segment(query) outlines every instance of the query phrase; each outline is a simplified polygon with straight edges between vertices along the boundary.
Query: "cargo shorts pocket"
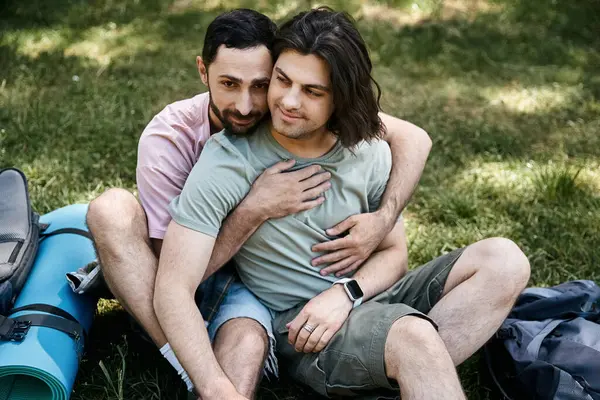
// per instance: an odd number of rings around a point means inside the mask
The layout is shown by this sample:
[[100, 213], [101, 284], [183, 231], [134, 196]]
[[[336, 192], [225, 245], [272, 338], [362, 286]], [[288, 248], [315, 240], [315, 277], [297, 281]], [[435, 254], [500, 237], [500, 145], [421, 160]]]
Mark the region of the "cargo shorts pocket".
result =
[[357, 355], [350, 354], [333, 349], [329, 350], [326, 349], [319, 354], [318, 364], [324, 373], [327, 392], [328, 396], [355, 396], [366, 390], [374, 389], [376, 386], [367, 368]]
[[288, 375], [297, 381], [310, 387], [323, 396], [327, 396], [325, 381], [325, 373], [319, 365], [318, 354], [314, 353], [307, 353], [297, 352], [294, 347], [288, 343], [288, 335], [289, 331], [285, 326], [285, 322], [281, 323], [276, 325], [275, 333], [277, 346], [276, 346], [278, 354], [284, 361], [284, 367]]

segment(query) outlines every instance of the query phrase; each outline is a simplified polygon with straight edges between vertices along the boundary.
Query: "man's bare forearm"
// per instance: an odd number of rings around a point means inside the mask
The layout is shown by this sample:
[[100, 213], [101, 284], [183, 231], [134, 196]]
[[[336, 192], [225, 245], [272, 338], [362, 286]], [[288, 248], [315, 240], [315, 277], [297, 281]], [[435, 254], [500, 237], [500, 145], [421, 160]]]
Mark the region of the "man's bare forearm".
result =
[[215, 358], [205, 326], [203, 319], [194, 300], [194, 294], [176, 287], [176, 282], [170, 282], [166, 278], [157, 283], [154, 301], [156, 313], [161, 326], [170, 344], [194, 385], [197, 391], [208, 398], [218, 398], [217, 391], [221, 388], [232, 385]]
[[386, 290], [403, 277], [407, 272], [408, 266], [406, 254], [396, 249], [386, 249], [374, 253], [358, 272], [352, 277], [357, 280], [364, 294], [364, 300], [371, 298]]
[[361, 268], [353, 277], [357, 280], [364, 294], [364, 301], [384, 291], [390, 287], [406, 274], [408, 270], [408, 258], [406, 240], [403, 223], [401, 220], [383, 241], [379, 249], [375, 252], [370, 257]]
[[381, 118], [387, 129], [386, 140], [390, 146], [392, 157], [392, 168], [385, 192], [382, 197], [378, 211], [392, 224], [394, 223], [411, 198], [423, 172], [431, 147], [431, 140], [424, 130], [408, 122], [380, 113]]
[[248, 201], [243, 200], [225, 220], [217, 237], [213, 251], [205, 274], [202, 280], [206, 279], [229, 261], [239, 250], [246, 241], [266, 219], [265, 215]]
[[179, 225], [172, 220], [167, 230], [163, 244], [156, 279], [153, 302], [156, 315], [166, 337], [177, 357], [198, 391], [203, 398], [227, 398], [228, 395], [237, 393], [215, 358], [202, 316], [194, 300], [195, 291], [205, 271], [209, 256], [214, 246], [214, 238]]

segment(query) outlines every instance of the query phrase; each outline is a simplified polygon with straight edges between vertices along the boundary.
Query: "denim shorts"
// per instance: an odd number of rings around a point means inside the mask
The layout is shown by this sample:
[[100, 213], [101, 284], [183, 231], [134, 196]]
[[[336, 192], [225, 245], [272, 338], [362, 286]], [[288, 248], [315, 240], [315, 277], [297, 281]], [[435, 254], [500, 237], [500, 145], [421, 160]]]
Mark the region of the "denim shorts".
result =
[[260, 324], [265, 330], [269, 338], [269, 353], [264, 368], [264, 374], [267, 376], [278, 376], [278, 371], [277, 360], [275, 354], [275, 339], [272, 328], [272, 318], [269, 309], [259, 301], [257, 297], [236, 277], [229, 286], [215, 316], [207, 325], [208, 333], [211, 341], [213, 341], [220, 327], [228, 321], [237, 318], [246, 318], [254, 320]]

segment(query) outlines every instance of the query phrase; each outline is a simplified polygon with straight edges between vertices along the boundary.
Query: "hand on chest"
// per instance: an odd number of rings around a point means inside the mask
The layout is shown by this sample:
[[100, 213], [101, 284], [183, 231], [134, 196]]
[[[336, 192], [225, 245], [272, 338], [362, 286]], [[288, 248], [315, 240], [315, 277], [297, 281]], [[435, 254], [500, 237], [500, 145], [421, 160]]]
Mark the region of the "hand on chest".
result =
[[314, 208], [291, 215], [289, 218], [293, 218], [314, 229], [323, 232], [341, 222], [352, 215], [368, 212], [368, 203], [366, 183], [362, 180], [356, 179], [352, 182], [343, 182], [334, 175], [331, 180], [332, 187], [324, 193], [325, 201], [321, 204]]

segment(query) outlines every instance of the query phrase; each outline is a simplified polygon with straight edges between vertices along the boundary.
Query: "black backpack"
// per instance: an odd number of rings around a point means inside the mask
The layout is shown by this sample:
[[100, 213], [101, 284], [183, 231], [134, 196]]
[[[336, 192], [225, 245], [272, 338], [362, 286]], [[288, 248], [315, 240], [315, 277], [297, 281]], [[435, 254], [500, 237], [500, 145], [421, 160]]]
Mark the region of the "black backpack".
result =
[[561, 284], [550, 288], [528, 288], [520, 295], [513, 309], [497, 333], [484, 348], [484, 358], [490, 377], [504, 399], [600, 400], [600, 287], [591, 281], [579, 280]]

